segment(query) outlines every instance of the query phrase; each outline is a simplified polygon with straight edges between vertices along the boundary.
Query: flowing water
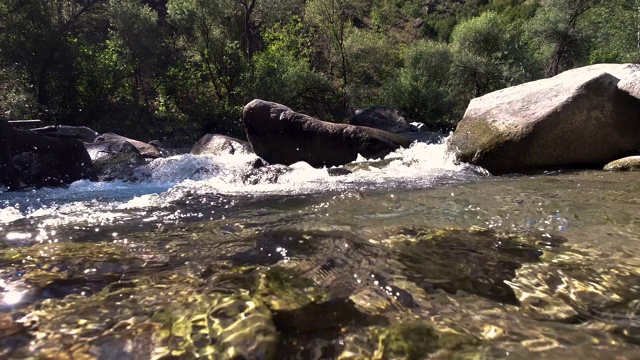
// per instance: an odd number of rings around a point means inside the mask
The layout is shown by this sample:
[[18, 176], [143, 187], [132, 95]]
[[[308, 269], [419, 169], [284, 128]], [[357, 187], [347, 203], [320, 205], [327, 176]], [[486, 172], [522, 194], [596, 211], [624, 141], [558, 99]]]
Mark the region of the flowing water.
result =
[[495, 177], [474, 166], [454, 164], [444, 145], [418, 144], [375, 162], [361, 159], [338, 170], [315, 169], [303, 164], [252, 169], [253, 155], [244, 154], [215, 157], [183, 155], [157, 160], [140, 169], [144, 182], [74, 183], [69, 188], [0, 193], [0, 358], [103, 359], [417, 359], [560, 359], [640, 359], [640, 174], [581, 171]]

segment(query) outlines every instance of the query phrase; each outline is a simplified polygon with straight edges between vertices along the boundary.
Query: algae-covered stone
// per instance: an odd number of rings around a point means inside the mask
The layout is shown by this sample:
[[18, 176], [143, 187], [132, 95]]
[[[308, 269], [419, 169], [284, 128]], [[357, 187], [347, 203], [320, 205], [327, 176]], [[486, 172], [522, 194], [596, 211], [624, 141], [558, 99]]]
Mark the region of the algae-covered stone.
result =
[[291, 329], [304, 332], [313, 331], [321, 331], [329, 329], [338, 329], [348, 324], [374, 322], [375, 319], [359, 311], [350, 299], [343, 297], [335, 297], [324, 288], [315, 285], [313, 281], [302, 276], [294, 270], [278, 267], [274, 267], [261, 276], [256, 295], [262, 301], [274, 312], [274, 320], [280, 329]]
[[443, 330], [437, 330], [427, 321], [404, 319], [405, 320], [387, 327], [374, 327], [367, 329], [362, 333], [357, 333], [348, 335], [345, 342], [345, 347], [338, 359], [342, 360], [371, 359], [400, 359], [415, 360], [431, 358], [434, 354], [451, 350], [466, 351], [466, 348], [473, 347], [479, 342], [474, 337], [457, 332], [451, 329]]
[[640, 156], [629, 156], [616, 160], [612, 161], [604, 166], [603, 170], [608, 171], [636, 171], [640, 170]]
[[[399, 261], [406, 269], [406, 276], [427, 290], [442, 289], [452, 293], [462, 290], [467, 292], [484, 296], [497, 301], [515, 304], [517, 300], [513, 290], [504, 282], [514, 278], [516, 270], [524, 263], [539, 261], [544, 252], [540, 239], [530, 238], [507, 234], [501, 234], [489, 229], [473, 228], [469, 229], [442, 229], [438, 230], [420, 229], [406, 229], [399, 234], [383, 241], [392, 247]], [[555, 244], [547, 243], [556, 247], [560, 239], [548, 239]]]
[[240, 291], [233, 294], [207, 292], [200, 280], [179, 275], [169, 275], [160, 279], [114, 284], [93, 297], [71, 296], [61, 300], [47, 300], [36, 310], [30, 313], [26, 320], [33, 325], [32, 333], [39, 340], [34, 342], [27, 351], [50, 358], [79, 357], [93, 359], [115, 354], [127, 358], [167, 359], [171, 358], [248, 359], [273, 359], [279, 336], [271, 319], [271, 312], [259, 301], [252, 298], [245, 292]]

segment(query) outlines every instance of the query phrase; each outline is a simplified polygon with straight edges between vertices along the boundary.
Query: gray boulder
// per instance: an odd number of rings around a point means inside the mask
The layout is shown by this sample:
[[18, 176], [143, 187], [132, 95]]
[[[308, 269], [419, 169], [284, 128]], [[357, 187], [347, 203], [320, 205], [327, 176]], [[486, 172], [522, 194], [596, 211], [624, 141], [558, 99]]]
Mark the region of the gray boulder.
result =
[[350, 119], [349, 123], [352, 125], [369, 127], [389, 132], [396, 133], [411, 132], [411, 128], [399, 111], [387, 106], [374, 106], [368, 108], [356, 110], [355, 115]]
[[47, 135], [51, 137], [68, 138], [73, 138], [81, 140], [87, 143], [93, 143], [99, 134], [93, 130], [87, 127], [81, 126], [55, 125], [32, 129], [31, 131]]
[[147, 143], [122, 136], [112, 133], [105, 133], [96, 138], [95, 143], [98, 143], [106, 141], [115, 142], [121, 142], [119, 143], [127, 142], [134, 146], [139, 151], [142, 156], [149, 158], [158, 158], [163, 156], [160, 151], [157, 147]]
[[344, 164], [354, 161], [359, 154], [367, 158], [380, 158], [401, 147], [409, 147], [410, 141], [399, 135], [367, 127], [325, 122], [303, 114], [298, 113], [281, 104], [259, 100], [253, 100], [244, 107], [243, 118], [248, 138], [256, 154], [272, 164], [281, 164], [288, 165], [301, 161], [308, 162], [312, 167], [335, 166]]
[[622, 64], [600, 64], [567, 71], [552, 78], [535, 81], [497, 91], [472, 100], [449, 142], [450, 148], [455, 151], [459, 160], [481, 166], [493, 173], [526, 172], [553, 168], [601, 166], [627, 152], [640, 148], [640, 101], [617, 88], [619, 80], [634, 73], [638, 67]]
[[101, 141], [85, 145], [90, 155], [97, 173], [98, 179], [102, 181], [112, 181], [116, 180], [129, 181], [139, 180], [137, 174], [136, 170], [147, 163], [147, 160], [134, 145], [127, 141], [122, 141], [113, 140], [109, 141]]
[[612, 161], [604, 166], [603, 170], [608, 171], [640, 171], [640, 156], [629, 156], [616, 160]]
[[251, 146], [248, 142], [217, 134], [205, 134], [193, 147], [190, 153], [194, 155], [218, 155], [242, 153], [248, 154], [252, 153]]

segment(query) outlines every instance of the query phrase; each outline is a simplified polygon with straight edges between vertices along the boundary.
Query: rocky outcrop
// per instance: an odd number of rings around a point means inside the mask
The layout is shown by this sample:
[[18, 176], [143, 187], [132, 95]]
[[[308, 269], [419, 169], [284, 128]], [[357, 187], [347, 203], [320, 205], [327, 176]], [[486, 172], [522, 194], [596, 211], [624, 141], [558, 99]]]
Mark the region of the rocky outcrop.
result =
[[82, 179], [95, 179], [95, 171], [90, 158], [81, 141], [72, 139], [62, 139], [50, 137], [30, 131], [23, 131], [14, 129], [4, 121], [0, 121], [0, 163], [0, 185], [13, 189], [24, 187], [37, 187], [60, 186]]
[[251, 146], [248, 142], [217, 134], [205, 134], [193, 147], [190, 153], [194, 155], [221, 155], [243, 153], [247, 154], [252, 153]]
[[271, 164], [281, 164], [288, 165], [301, 161], [307, 162], [314, 167], [333, 166], [345, 164], [355, 160], [359, 154], [367, 158], [380, 158], [401, 147], [406, 147], [410, 145], [410, 141], [401, 136], [376, 129], [358, 126], [325, 122], [303, 114], [298, 113], [281, 104], [259, 100], [253, 100], [244, 107], [243, 118], [248, 138], [255, 153]]
[[410, 125], [400, 113], [399, 111], [387, 106], [374, 106], [368, 108], [356, 110], [355, 115], [350, 119], [349, 123], [352, 125], [369, 127], [389, 132], [398, 133], [408, 132], [412, 131]]
[[95, 143], [98, 143], [106, 141], [123, 143], [121, 142], [127, 142], [134, 146], [139, 151], [142, 156], [149, 158], [157, 158], [162, 157], [162, 155], [158, 148], [150, 144], [140, 141], [132, 139], [112, 133], [105, 133], [96, 138]]
[[570, 70], [552, 78], [535, 81], [497, 91], [472, 100], [462, 120], [458, 125], [449, 143], [460, 161], [478, 165], [494, 173], [525, 172], [552, 168], [601, 166], [627, 152], [640, 148], [640, 101], [617, 87], [619, 80], [635, 73], [638, 67], [622, 64], [601, 64]]
[[629, 156], [616, 160], [612, 161], [604, 166], [603, 170], [608, 171], [640, 171], [640, 156]]

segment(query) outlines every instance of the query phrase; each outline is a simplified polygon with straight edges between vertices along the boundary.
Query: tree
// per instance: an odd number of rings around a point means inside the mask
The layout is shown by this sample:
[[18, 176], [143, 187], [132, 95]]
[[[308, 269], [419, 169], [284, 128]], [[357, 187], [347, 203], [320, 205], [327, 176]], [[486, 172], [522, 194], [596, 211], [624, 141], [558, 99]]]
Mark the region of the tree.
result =
[[13, 67], [18, 74], [24, 73], [35, 96], [43, 111], [42, 116], [49, 120], [61, 119], [73, 124], [78, 109], [76, 80], [78, 64], [74, 61], [78, 46], [78, 37], [82, 36], [86, 18], [101, 5], [101, 1], [95, 0], [74, 1], [70, 0], [35, 0], [31, 1], [7, 0], [0, 7], [0, 50], [0, 67]]
[[629, 62], [636, 63], [640, 61], [640, 1], [612, 0], [599, 2], [583, 15], [582, 21], [578, 23], [578, 31], [584, 34], [584, 37], [590, 39], [591, 46], [588, 52], [589, 63], [614, 62]]
[[330, 118], [335, 93], [329, 80], [323, 74], [313, 70], [310, 63], [308, 51], [304, 48], [305, 38], [301, 22], [294, 22], [282, 28], [276, 26], [265, 34], [265, 39], [268, 45], [266, 49], [255, 56], [254, 63], [254, 97], [285, 104], [299, 111], [324, 118]]
[[[345, 90], [348, 84], [348, 54], [345, 46], [345, 42], [347, 35], [347, 31], [351, 25], [346, 11], [347, 3], [345, 0], [311, 0], [307, 2], [305, 10], [305, 18], [309, 23], [318, 27], [319, 33], [325, 36], [325, 43], [329, 45], [326, 50], [329, 51], [330, 64], [333, 64], [332, 54], [336, 54], [338, 59], [338, 64], [340, 76], [342, 83], [342, 89]], [[329, 73], [332, 73], [332, 66], [330, 66]]]
[[397, 76], [389, 77], [384, 86], [384, 98], [386, 103], [400, 110], [410, 119], [423, 122], [435, 130], [451, 129], [457, 118], [462, 107], [455, 103], [453, 92], [452, 69], [453, 55], [449, 45], [433, 41], [422, 40], [409, 45], [404, 54], [404, 64]]
[[455, 27], [452, 36], [452, 42], [454, 74], [457, 80], [460, 94], [464, 98], [470, 99], [504, 87], [514, 85], [530, 79], [531, 73], [535, 66], [530, 62], [526, 45], [517, 29], [509, 26], [501, 17], [494, 12], [486, 12], [478, 17], [462, 22]]
[[599, 2], [599, 0], [548, 0], [541, 4], [528, 26], [528, 31], [530, 35], [537, 43], [541, 51], [540, 56], [546, 61], [545, 76], [552, 76], [556, 75], [565, 68], [570, 68], [584, 62], [585, 53], [588, 46], [588, 40], [578, 25], [580, 20], [586, 12]]
[[157, 23], [157, 14], [149, 6], [142, 4], [137, 0], [110, 0], [108, 8], [108, 16], [110, 24], [109, 37], [106, 50], [115, 55], [115, 70], [123, 81], [123, 90], [129, 94], [122, 93], [121, 97], [131, 99], [135, 105], [139, 105], [138, 120], [143, 120], [151, 111], [152, 103], [156, 98], [156, 86], [154, 82], [159, 78], [162, 71], [161, 61], [166, 51], [163, 45], [164, 39]]

